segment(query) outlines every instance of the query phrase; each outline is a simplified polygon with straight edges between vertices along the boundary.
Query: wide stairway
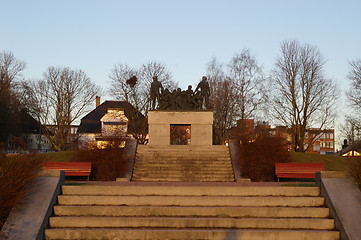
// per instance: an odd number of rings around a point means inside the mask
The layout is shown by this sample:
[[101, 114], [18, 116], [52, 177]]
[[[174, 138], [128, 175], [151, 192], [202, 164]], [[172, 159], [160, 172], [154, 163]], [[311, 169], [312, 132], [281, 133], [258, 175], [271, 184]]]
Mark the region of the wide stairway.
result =
[[214, 181], [219, 182], [225, 182], [234, 181], [234, 176], [228, 147], [223, 145], [202, 146], [182, 145], [156, 146], [139, 145], [137, 150], [136, 159], [133, 172], [132, 181], [194, 181], [199, 182], [206, 181], [210, 182]]
[[50, 218], [50, 225], [45, 231], [46, 239], [213, 239], [231, 239], [254, 240], [262, 239], [287, 240], [327, 240], [340, 239], [340, 233], [334, 230], [334, 220], [329, 217], [329, 210], [325, 205], [324, 197], [320, 197], [320, 191], [318, 187], [297, 187], [243, 186], [238, 183], [190, 183], [186, 184], [172, 183], [125, 183], [115, 186], [101, 185], [62, 186], [63, 193], [58, 198], [58, 204], [54, 208], [55, 215]]

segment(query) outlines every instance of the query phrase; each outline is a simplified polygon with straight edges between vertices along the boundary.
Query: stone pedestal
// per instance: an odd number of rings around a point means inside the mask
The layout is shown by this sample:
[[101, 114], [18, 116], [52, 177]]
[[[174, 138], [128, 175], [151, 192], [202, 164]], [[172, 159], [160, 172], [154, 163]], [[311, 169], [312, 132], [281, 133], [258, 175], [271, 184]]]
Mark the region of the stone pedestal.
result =
[[191, 138], [190, 145], [212, 145], [212, 135], [213, 113], [212, 111], [148, 111], [149, 137], [149, 145], [171, 145], [170, 138], [170, 126], [174, 124], [185, 125], [191, 125]]

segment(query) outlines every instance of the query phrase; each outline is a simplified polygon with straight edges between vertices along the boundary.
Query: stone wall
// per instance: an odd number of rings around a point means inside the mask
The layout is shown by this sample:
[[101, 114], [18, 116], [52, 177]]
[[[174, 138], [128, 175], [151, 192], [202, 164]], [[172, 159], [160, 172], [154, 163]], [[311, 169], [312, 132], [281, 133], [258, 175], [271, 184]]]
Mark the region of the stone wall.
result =
[[170, 145], [170, 124], [187, 124], [191, 125], [191, 145], [212, 145], [212, 135], [213, 113], [212, 111], [148, 111], [149, 137], [149, 145]]

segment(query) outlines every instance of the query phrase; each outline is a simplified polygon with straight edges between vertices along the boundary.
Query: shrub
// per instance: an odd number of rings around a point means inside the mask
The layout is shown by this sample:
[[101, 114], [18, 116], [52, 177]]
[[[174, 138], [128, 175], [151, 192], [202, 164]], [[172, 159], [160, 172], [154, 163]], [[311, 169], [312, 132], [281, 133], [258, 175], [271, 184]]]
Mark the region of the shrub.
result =
[[92, 164], [91, 180], [102, 181], [113, 181], [117, 178], [121, 177], [125, 177], [130, 170], [131, 165], [129, 157], [127, 153], [127, 142], [126, 148], [120, 148], [115, 145], [110, 145], [105, 149], [96, 149], [96, 148], [84, 150], [78, 150], [75, 155], [74, 161], [89, 162], [93, 163]]
[[357, 157], [349, 157], [348, 160], [349, 172], [351, 177], [353, 178], [360, 188], [361, 188], [361, 158]]
[[240, 140], [241, 144], [240, 145], [241, 157], [240, 159], [241, 173], [243, 177], [247, 177], [251, 179], [251, 181], [275, 181], [275, 163], [284, 162], [291, 162], [290, 154], [287, 148], [287, 143], [283, 137], [279, 136], [275, 136], [264, 130], [259, 130], [253, 133], [242, 136]]
[[29, 182], [35, 178], [38, 171], [40, 167], [41, 159], [39, 156], [31, 155], [25, 155], [13, 156], [10, 158], [4, 155], [0, 155], [0, 220], [0, 229], [1, 229], [7, 218], [12, 208], [16, 206], [22, 199], [25, 195], [28, 189], [24, 187], [29, 183]]

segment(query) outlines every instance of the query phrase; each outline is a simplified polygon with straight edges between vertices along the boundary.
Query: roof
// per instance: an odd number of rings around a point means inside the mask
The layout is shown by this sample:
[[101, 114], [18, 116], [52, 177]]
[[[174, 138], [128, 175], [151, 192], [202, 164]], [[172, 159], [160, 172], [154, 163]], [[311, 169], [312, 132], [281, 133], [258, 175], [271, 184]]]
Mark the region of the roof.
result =
[[137, 126], [146, 121], [146, 119], [143, 114], [136, 110], [129, 102], [125, 101], [105, 101], [88, 114], [82, 118], [78, 129], [78, 133], [101, 133], [101, 118], [107, 113], [108, 109], [115, 108], [119, 108], [124, 109], [124, 115], [128, 118], [130, 123], [131, 121], [135, 124], [128, 124], [128, 133], [132, 133], [136, 131]]
[[18, 118], [19, 121], [20, 119], [19, 126], [16, 128], [14, 128], [15, 132], [17, 132], [17, 134], [39, 134], [40, 132], [41, 127], [40, 123], [29, 114], [26, 109], [21, 109], [20, 114]]
[[361, 153], [361, 141], [359, 141], [342, 149], [338, 152], [338, 156], [339, 155], [343, 156], [342, 155], [351, 151], [355, 151]]

